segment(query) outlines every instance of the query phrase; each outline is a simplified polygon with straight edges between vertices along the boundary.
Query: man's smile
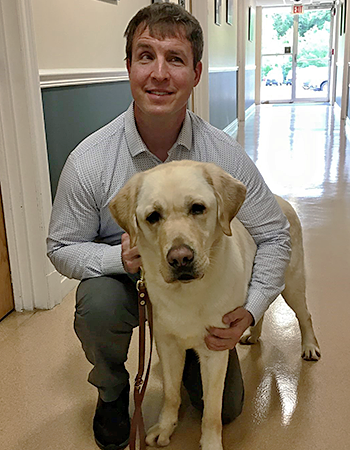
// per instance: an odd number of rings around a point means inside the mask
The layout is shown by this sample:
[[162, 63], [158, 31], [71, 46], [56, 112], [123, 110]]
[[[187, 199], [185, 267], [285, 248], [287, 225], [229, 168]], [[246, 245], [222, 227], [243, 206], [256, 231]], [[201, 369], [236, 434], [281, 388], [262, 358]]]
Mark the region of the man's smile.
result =
[[161, 96], [171, 95], [174, 93], [172, 92], [156, 90], [146, 90], [147, 93], [152, 95]]

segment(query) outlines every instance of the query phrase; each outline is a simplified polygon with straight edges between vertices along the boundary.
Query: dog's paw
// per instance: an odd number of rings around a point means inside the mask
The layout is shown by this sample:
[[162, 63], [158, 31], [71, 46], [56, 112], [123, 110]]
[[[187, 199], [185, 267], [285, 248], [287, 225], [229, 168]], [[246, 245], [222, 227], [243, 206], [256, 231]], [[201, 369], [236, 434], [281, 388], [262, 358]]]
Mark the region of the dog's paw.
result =
[[248, 335], [243, 335], [240, 340], [240, 344], [245, 345], [253, 345], [258, 343], [259, 339], [259, 338], [254, 337], [250, 334], [246, 334]]
[[318, 346], [314, 344], [304, 344], [302, 347], [302, 358], [307, 361], [317, 361], [321, 358], [321, 354], [320, 350]]
[[201, 444], [200, 448], [202, 449], [200, 450], [223, 450], [223, 449], [222, 445], [218, 445], [214, 447], [212, 446], [208, 446]]
[[167, 446], [170, 442], [170, 438], [177, 424], [176, 423], [169, 426], [164, 426], [159, 423], [150, 428], [147, 434], [146, 441], [147, 445], [152, 446], [157, 446], [157, 445], [162, 447]]
[[221, 439], [209, 440], [207, 440], [202, 437], [201, 441], [200, 442], [200, 446], [201, 450], [223, 450]]

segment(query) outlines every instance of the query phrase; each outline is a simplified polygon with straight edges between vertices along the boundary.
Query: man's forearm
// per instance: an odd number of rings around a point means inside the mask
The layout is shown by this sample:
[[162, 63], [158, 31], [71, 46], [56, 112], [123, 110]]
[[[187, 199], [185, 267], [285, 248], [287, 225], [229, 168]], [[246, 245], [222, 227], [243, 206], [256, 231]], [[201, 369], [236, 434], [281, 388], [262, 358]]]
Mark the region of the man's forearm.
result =
[[64, 246], [48, 251], [48, 256], [58, 272], [67, 277], [80, 280], [90, 278], [121, 273], [125, 273], [121, 258], [121, 245], [117, 245], [113, 246], [101, 243], [85, 242], [87, 243], [80, 243]]
[[268, 242], [258, 245], [250, 284], [246, 302], [244, 306], [253, 316], [256, 324], [271, 304], [284, 289], [284, 274], [290, 259], [290, 239], [288, 230], [282, 230], [279, 234], [278, 239], [274, 242]]

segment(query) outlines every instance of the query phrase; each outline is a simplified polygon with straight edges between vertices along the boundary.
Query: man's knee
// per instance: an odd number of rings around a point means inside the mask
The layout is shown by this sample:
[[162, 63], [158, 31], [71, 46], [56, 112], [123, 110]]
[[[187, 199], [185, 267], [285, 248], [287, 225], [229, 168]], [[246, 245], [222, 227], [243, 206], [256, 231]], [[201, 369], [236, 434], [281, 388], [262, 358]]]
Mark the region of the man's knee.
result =
[[121, 333], [132, 332], [132, 330], [138, 323], [137, 300], [137, 293], [134, 285], [126, 275], [122, 275], [117, 277], [100, 277], [83, 280], [78, 287], [76, 297], [76, 307], [75, 324], [78, 329], [81, 323], [85, 329], [94, 334], [98, 334], [106, 332]]

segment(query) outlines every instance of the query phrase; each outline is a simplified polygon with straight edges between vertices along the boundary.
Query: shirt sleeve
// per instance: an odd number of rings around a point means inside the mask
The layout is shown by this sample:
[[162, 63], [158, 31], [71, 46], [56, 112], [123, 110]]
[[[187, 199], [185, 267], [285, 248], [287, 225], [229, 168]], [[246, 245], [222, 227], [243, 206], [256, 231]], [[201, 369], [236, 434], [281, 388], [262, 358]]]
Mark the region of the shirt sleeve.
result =
[[69, 278], [82, 279], [114, 274], [119, 273], [125, 273], [122, 262], [121, 253], [121, 245], [111, 245], [95, 242], [98, 236], [100, 223], [99, 208], [91, 186], [79, 179], [79, 174], [74, 163], [74, 158], [69, 157], [61, 174], [53, 206], [47, 241], [47, 254], [57, 271]]
[[239, 179], [246, 185], [247, 189], [246, 199], [237, 216], [252, 236], [257, 246], [256, 256], [254, 261], [252, 275], [248, 290], [245, 307], [253, 316], [256, 324], [270, 305], [285, 288], [284, 274], [290, 259], [290, 244], [289, 223], [279, 206], [274, 196], [269, 189], [257, 168], [247, 154], [241, 148], [238, 164]]

